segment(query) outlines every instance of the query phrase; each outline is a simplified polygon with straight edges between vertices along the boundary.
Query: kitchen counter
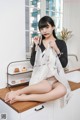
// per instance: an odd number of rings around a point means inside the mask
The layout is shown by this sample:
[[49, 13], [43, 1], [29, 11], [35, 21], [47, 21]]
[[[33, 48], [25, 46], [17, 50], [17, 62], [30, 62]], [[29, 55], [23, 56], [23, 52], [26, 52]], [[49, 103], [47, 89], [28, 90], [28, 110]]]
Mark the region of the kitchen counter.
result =
[[[30, 109], [42, 103], [39, 102], [17, 102], [13, 104], [5, 103], [7, 104], [17, 112], [20, 113]], [[5, 101], [4, 100], [6, 93], [12, 90], [16, 90], [20, 89], [24, 87], [26, 87], [26, 85], [21, 85], [23, 86], [18, 86], [6, 88], [0, 89], [0, 98], [4, 103]], [[76, 83], [71, 81], [69, 81], [70, 86], [72, 91], [77, 89], [80, 88], [80, 83]], [[80, 71], [80, 69], [76, 69], [78, 70], [72, 70], [75, 71]], [[67, 73], [73, 72], [71, 71]], [[28, 84], [27, 83], [27, 85], [28, 85]]]
[[[40, 104], [40, 102], [17, 102], [13, 104], [5, 103], [7, 104], [19, 113], [34, 107]], [[25, 85], [21, 86], [19, 86], [8, 88], [0, 89], [0, 99], [5, 102], [4, 99], [5, 96], [7, 92], [11, 91], [12, 90], [17, 90], [21, 88], [25, 87]], [[80, 88], [80, 83], [69, 82], [71, 89], [72, 90], [74, 90]]]

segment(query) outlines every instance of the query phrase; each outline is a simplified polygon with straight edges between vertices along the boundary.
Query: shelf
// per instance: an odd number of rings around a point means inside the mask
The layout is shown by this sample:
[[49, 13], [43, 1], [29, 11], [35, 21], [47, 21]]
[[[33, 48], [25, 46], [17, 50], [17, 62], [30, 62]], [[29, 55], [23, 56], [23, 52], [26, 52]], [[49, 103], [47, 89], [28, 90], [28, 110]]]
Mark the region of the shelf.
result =
[[25, 72], [21, 72], [11, 73], [6, 73], [9, 75], [16, 75], [28, 73], [34, 71], [32, 70], [32, 69]]
[[29, 83], [31, 76], [33, 70], [31, 64], [30, 65], [30, 61], [28, 58], [28, 60], [14, 61], [9, 63], [7, 67], [7, 85], [8, 87], [13, 86], [11, 87], [15, 86]]
[[26, 83], [30, 81], [30, 78], [25, 78], [27, 79], [24, 78], [20, 80], [18, 79], [19, 80], [15, 80], [9, 81], [8, 85], [13, 86], [22, 84]]

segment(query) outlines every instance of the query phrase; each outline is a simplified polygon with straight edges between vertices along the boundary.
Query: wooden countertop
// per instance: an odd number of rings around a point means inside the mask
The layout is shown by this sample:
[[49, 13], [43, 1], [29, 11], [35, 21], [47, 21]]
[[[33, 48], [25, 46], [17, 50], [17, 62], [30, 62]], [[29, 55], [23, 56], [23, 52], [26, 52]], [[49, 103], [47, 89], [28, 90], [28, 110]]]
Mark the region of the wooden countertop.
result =
[[[34, 107], [42, 103], [39, 102], [17, 102], [13, 104], [5, 103], [7, 104], [12, 108], [18, 112], [19, 113], [20, 113]], [[5, 102], [4, 99], [5, 96], [7, 92], [8, 92], [12, 90], [17, 90], [22, 88], [26, 86], [24, 85], [22, 86], [15, 86], [17, 87], [6, 88], [0, 89], [0, 99]], [[80, 83], [69, 82], [71, 89], [72, 90], [74, 90], [80, 88]]]
[[[40, 104], [39, 102], [17, 102], [13, 104], [5, 103], [7, 104], [12, 108], [19, 113], [23, 112], [24, 111], [34, 107]], [[11, 88], [6, 88], [0, 89], [0, 99], [5, 102], [4, 100], [6, 93], [12, 90], [17, 90], [21, 88], [25, 87], [25, 85], [21, 86], [19, 86]]]
[[[17, 102], [13, 104], [5, 103], [7, 104], [12, 108], [18, 112], [19, 113], [23, 112], [24, 111], [34, 107], [42, 103], [38, 102]], [[5, 102], [4, 99], [5, 96], [7, 92], [12, 91], [10, 90], [15, 90], [25, 87], [25, 85], [16, 87], [10, 88], [8, 88], [0, 89], [0, 99]], [[80, 83], [69, 82], [71, 89], [72, 90], [74, 90], [80, 88]]]

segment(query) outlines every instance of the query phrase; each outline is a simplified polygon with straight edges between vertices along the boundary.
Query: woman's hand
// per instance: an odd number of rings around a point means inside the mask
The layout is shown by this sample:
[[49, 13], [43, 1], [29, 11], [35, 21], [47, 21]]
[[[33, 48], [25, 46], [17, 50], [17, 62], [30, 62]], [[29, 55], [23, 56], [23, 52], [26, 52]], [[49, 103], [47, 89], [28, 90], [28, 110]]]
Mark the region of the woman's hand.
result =
[[33, 39], [33, 41], [37, 47], [38, 44], [40, 44], [41, 38], [39, 36], [35, 36]]
[[53, 48], [58, 55], [60, 53], [60, 51], [55, 41], [50, 41], [50, 43], [49, 43], [52, 49]]

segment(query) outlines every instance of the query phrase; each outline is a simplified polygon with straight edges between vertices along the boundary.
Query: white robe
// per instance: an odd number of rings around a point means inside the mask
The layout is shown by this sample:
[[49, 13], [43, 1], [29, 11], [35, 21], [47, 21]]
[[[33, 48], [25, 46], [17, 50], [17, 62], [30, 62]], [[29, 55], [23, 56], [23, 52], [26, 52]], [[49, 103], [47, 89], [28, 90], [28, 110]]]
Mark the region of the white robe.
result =
[[32, 77], [31, 77], [29, 85], [35, 84], [43, 80], [44, 80], [49, 77], [54, 76], [55, 76], [55, 78], [65, 86], [67, 90], [67, 93], [64, 97], [60, 98], [61, 107], [62, 106], [66, 103], [68, 102], [70, 94], [69, 95], [70, 91], [70, 87], [67, 80], [66, 79], [65, 74], [59, 59], [56, 53], [50, 46], [49, 44], [47, 49], [46, 49], [42, 52], [40, 48], [38, 47], [40, 46], [37, 47], [36, 54], [35, 62], [33, 70]]

